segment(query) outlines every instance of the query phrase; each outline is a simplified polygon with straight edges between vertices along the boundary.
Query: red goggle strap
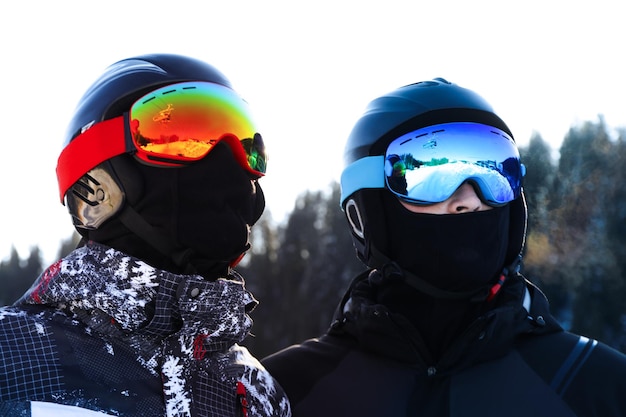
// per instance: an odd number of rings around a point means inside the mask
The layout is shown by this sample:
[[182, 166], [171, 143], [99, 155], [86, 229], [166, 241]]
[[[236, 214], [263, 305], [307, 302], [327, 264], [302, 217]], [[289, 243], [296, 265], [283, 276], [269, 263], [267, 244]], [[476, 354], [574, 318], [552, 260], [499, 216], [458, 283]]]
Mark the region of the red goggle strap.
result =
[[101, 163], [113, 157], [126, 152], [125, 135], [125, 119], [123, 115], [96, 124], [78, 136], [67, 145], [58, 158], [56, 172], [59, 186], [60, 198], [62, 204], [67, 190], [84, 175]]

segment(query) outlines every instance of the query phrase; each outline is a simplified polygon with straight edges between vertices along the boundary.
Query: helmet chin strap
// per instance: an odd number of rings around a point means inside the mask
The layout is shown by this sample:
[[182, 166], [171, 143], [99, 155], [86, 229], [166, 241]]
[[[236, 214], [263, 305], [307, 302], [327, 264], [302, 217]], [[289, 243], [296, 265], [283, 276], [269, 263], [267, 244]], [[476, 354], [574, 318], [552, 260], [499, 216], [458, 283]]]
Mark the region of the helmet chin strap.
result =
[[119, 215], [120, 222], [137, 236], [166, 257], [170, 259], [182, 270], [184, 274], [191, 274], [196, 273], [195, 268], [188, 262], [194, 250], [187, 248], [187, 249], [178, 247], [160, 233], [132, 208], [130, 205], [126, 204]]

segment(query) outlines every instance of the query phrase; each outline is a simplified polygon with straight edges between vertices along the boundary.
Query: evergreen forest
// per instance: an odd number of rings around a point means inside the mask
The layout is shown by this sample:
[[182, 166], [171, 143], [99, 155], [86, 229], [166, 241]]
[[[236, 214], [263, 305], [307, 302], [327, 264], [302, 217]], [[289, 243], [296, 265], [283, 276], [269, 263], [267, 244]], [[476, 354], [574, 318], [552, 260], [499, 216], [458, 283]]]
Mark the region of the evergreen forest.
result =
[[[525, 254], [522, 273], [548, 296], [553, 313], [566, 329], [604, 342], [626, 353], [626, 129], [609, 130], [601, 117], [596, 121], [588, 121], [572, 127], [563, 139], [557, 156], [538, 132], [520, 150], [527, 172], [524, 185], [529, 212]], [[260, 302], [252, 314], [254, 320], [253, 335], [244, 342], [256, 356], [261, 357], [289, 345], [320, 334], [329, 326], [335, 309], [353, 277], [366, 268], [356, 258], [345, 219], [339, 207], [339, 186], [335, 182], [326, 190], [306, 191], [297, 200], [292, 211], [282, 223], [276, 224], [266, 212], [252, 231], [252, 248], [237, 269], [246, 278], [246, 285]], [[43, 269], [40, 251], [35, 246], [27, 259], [20, 259], [16, 251], [5, 255], [0, 266], [0, 305], [11, 304], [21, 296]], [[73, 240], [60, 243], [59, 257], [74, 249], [77, 241]]]

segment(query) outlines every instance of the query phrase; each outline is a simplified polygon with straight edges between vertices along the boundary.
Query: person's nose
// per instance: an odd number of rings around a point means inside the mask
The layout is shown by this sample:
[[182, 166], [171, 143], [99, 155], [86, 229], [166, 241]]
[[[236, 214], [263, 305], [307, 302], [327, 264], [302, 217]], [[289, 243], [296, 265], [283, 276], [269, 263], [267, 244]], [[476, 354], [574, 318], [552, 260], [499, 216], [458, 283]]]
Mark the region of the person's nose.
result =
[[451, 197], [447, 209], [450, 214], [454, 214], [472, 212], [484, 210], [487, 206], [482, 201], [478, 195], [474, 187], [468, 183], [463, 183]]

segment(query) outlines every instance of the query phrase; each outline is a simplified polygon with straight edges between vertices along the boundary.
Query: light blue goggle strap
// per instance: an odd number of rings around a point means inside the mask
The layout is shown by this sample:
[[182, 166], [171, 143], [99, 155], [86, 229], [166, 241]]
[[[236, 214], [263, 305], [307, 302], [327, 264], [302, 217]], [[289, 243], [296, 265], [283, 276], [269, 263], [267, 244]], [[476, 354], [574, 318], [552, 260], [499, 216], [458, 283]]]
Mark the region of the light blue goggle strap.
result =
[[341, 175], [341, 198], [340, 200], [342, 207], [345, 200], [354, 192], [361, 189], [378, 189], [385, 188], [385, 173], [384, 169], [385, 163], [385, 159], [383, 155], [378, 155], [362, 158], [352, 163], [345, 168]]

